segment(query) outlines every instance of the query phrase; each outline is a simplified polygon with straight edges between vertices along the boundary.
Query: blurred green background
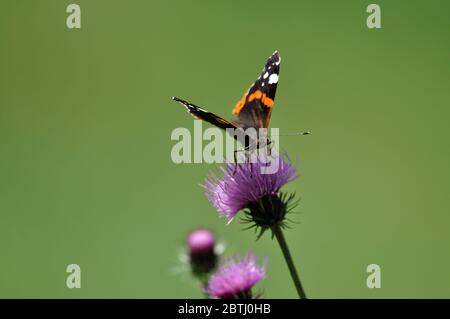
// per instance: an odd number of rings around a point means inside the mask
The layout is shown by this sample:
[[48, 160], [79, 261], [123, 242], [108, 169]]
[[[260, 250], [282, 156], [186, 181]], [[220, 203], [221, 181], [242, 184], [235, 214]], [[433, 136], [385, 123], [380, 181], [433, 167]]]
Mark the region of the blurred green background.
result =
[[[236, 221], [227, 226], [208, 203], [199, 184], [216, 164], [172, 164], [170, 134], [175, 127], [193, 128], [193, 120], [169, 98], [176, 94], [226, 117], [231, 117], [231, 109], [259, 73], [267, 57], [277, 48], [282, 56], [281, 76], [271, 125], [286, 133], [298, 130], [311, 130], [313, 134], [306, 137], [282, 137], [281, 145], [297, 163], [302, 178], [286, 187], [303, 197], [295, 219], [301, 223], [285, 233], [304, 285], [310, 298], [450, 298], [449, 212], [450, 168], [449, 136], [450, 32], [449, 1], [376, 1], [381, 7], [382, 29], [372, 31], [366, 27], [368, 1], [85, 1], [73, 1], [81, 6], [82, 29], [73, 31], [66, 27], [66, 7], [71, 1], [50, 0], [34, 1], [7, 0], [0, 5], [0, 297], [199, 298], [203, 296], [187, 273], [179, 273], [178, 254], [182, 251], [186, 232], [199, 226], [212, 228], [227, 246], [226, 254], [243, 253], [250, 249], [269, 260], [267, 278], [259, 287], [268, 298], [295, 298], [295, 292], [277, 244], [266, 235], [256, 243], [254, 234]], [[82, 270], [82, 289], [69, 289], [65, 286], [67, 264], [78, 263]], [[381, 265], [382, 289], [366, 288], [366, 266], [373, 263]]]

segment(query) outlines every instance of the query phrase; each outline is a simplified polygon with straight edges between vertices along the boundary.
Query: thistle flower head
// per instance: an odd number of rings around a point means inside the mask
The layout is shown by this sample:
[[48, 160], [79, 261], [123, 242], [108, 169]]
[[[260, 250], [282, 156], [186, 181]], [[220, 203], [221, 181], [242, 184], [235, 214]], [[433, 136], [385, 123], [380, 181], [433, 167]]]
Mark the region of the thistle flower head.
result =
[[217, 272], [210, 277], [206, 291], [211, 298], [224, 299], [244, 299], [252, 297], [251, 291], [252, 287], [265, 278], [265, 267], [257, 264], [255, 256], [250, 253], [241, 259], [230, 259], [221, 266], [219, 268]]
[[194, 275], [202, 279], [215, 269], [217, 262], [218, 257], [215, 251], [216, 239], [214, 233], [209, 230], [205, 229], [196, 229], [188, 234], [186, 241], [190, 266], [192, 271]]
[[207, 229], [197, 229], [190, 232], [187, 237], [187, 244], [190, 255], [210, 253], [214, 251], [215, 244], [216, 240], [213, 232]]
[[288, 161], [279, 156], [271, 158], [272, 161], [278, 161], [277, 169], [274, 173], [267, 170], [267, 160], [262, 160], [258, 157], [255, 162], [247, 162], [239, 164], [229, 162], [220, 168], [224, 176], [219, 178], [215, 175], [210, 175], [207, 179], [204, 185], [208, 199], [217, 210], [221, 216], [226, 217], [231, 222], [238, 212], [243, 209], [247, 209], [246, 218], [247, 221], [253, 221], [257, 227], [261, 227], [262, 232], [277, 223], [282, 223], [286, 214], [291, 207], [293, 196], [285, 196], [279, 192], [282, 186], [298, 177], [296, 170]]

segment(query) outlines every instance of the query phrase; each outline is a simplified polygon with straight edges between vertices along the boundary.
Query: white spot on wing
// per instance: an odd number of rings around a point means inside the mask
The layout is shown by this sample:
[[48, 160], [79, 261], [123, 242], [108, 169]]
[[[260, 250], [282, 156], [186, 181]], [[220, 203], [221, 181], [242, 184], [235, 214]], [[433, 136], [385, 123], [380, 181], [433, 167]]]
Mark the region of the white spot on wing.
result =
[[269, 75], [268, 71], [267, 73], [266, 71], [263, 76], [264, 79], [266, 79]]
[[270, 75], [268, 83], [271, 84], [275, 84], [277, 83], [279, 78], [277, 74], [273, 73], [275, 74], [272, 74]]

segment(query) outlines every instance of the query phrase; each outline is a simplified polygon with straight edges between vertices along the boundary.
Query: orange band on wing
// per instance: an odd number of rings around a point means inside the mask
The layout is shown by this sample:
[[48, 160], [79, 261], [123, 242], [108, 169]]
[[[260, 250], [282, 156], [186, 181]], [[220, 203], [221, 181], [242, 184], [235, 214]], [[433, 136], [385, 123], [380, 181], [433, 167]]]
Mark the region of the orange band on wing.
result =
[[273, 100], [267, 96], [266, 95], [266, 94], [259, 90], [256, 90], [255, 92], [247, 96], [246, 94], [239, 100], [232, 112], [234, 115], [238, 116], [244, 106], [246, 102], [246, 99], [249, 103], [250, 102], [256, 99], [257, 100], [261, 100], [262, 104], [267, 107], [271, 108], [273, 105]]
[[262, 103], [266, 106], [270, 108], [273, 106], [274, 101], [270, 98], [265, 95], [264, 94], [262, 101]]
[[247, 95], [245, 93], [244, 95], [238, 102], [234, 108], [232, 112], [233, 115], [238, 116], [245, 104], [246, 99]]

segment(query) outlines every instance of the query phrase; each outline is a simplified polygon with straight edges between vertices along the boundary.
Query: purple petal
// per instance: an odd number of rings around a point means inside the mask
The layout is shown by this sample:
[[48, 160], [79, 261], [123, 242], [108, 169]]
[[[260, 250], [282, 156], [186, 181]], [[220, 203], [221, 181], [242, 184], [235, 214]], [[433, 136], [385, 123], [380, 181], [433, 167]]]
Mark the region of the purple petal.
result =
[[237, 296], [246, 295], [250, 292], [251, 288], [265, 277], [265, 266], [259, 266], [256, 262], [255, 256], [250, 253], [240, 260], [229, 259], [226, 263], [222, 265], [214, 275], [212, 275], [208, 283], [207, 292], [212, 298], [217, 298], [221, 299], [228, 298], [232, 298]]
[[259, 159], [254, 163], [242, 163], [236, 168], [234, 163], [227, 163], [220, 168], [224, 176], [221, 179], [214, 175], [210, 175], [206, 180], [204, 186], [206, 189], [206, 194], [209, 200], [218, 211], [221, 216], [225, 216], [230, 221], [234, 218], [238, 211], [246, 207], [249, 203], [256, 202], [266, 195], [277, 194], [282, 186], [298, 177], [297, 173], [294, 167], [281, 157], [275, 157], [271, 160], [279, 160], [278, 170], [271, 174], [265, 174], [266, 162]]

